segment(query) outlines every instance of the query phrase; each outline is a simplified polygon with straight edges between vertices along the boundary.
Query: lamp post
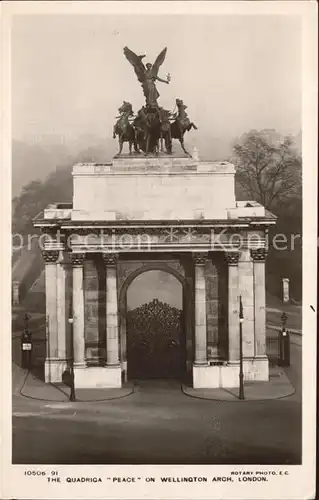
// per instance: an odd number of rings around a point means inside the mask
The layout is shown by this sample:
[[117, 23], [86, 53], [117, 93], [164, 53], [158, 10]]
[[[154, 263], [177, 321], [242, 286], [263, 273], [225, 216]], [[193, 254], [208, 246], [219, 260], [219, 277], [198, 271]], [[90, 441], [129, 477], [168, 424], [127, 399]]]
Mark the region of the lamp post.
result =
[[239, 359], [240, 363], [239, 378], [239, 399], [243, 400], [245, 399], [244, 394], [244, 384], [243, 363], [243, 348], [242, 329], [242, 325], [244, 320], [243, 311], [242, 298], [240, 294], [239, 301], [240, 308], [239, 311]]
[[283, 332], [285, 329], [286, 324], [288, 317], [286, 313], [284, 311], [281, 315], [282, 327]]
[[21, 338], [21, 358], [22, 368], [28, 369], [29, 370], [31, 369], [32, 351], [32, 336], [30, 331], [29, 333], [29, 322], [30, 316], [26, 313], [25, 312], [24, 319], [24, 329]]
[[71, 316], [68, 320], [68, 322], [70, 326], [71, 349], [71, 356], [70, 373], [71, 377], [70, 390], [70, 395], [69, 400], [72, 401], [76, 401], [75, 389], [74, 380], [74, 348], [73, 327], [73, 319]]
[[279, 364], [282, 366], [290, 366], [290, 340], [289, 333], [286, 329], [286, 325], [288, 318], [287, 314], [284, 311], [281, 316], [281, 320], [282, 324], [281, 332], [279, 334]]

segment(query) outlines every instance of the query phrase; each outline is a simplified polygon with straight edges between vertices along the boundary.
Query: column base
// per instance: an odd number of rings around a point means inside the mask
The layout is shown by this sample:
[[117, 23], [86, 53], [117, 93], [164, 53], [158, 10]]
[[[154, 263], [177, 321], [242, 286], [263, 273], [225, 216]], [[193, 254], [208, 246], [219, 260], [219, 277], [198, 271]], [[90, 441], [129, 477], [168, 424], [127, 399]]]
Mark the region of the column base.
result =
[[104, 366], [100, 367], [90, 366], [92, 367], [84, 366], [74, 366], [74, 381], [75, 389], [80, 388], [122, 388], [121, 375], [121, 365], [115, 365], [113, 366]]
[[49, 358], [45, 360], [45, 371], [44, 369], [45, 375], [45, 382], [48, 383], [61, 383], [62, 381], [62, 375], [65, 370], [66, 370], [67, 366], [67, 361], [68, 360], [64, 359]]
[[[226, 362], [221, 365], [203, 365], [193, 364], [193, 388], [234, 388], [239, 387], [239, 361], [237, 362]], [[244, 381], [269, 381], [269, 365], [268, 358], [263, 356], [264, 357], [258, 357], [245, 359], [243, 363]]]

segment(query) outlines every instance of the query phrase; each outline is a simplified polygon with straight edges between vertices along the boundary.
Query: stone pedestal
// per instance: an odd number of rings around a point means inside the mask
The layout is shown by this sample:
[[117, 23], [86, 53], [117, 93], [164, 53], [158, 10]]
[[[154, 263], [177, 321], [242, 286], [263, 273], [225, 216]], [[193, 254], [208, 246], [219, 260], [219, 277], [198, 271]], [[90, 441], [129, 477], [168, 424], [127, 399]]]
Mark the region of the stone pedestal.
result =
[[81, 368], [77, 366], [74, 370], [75, 380], [75, 388], [121, 388], [121, 368], [118, 366], [92, 366], [88, 367], [86, 366]]
[[76, 220], [116, 220], [120, 219], [139, 220], [191, 220], [200, 217], [209, 218], [227, 219], [227, 210], [235, 205], [235, 199], [234, 180], [235, 170], [233, 165], [227, 162], [201, 162], [192, 158], [186, 157], [177, 158], [172, 156], [155, 157], [133, 156], [129, 157], [119, 156], [111, 163], [103, 165], [89, 164], [76, 164], [73, 169], [74, 188], [72, 218]]

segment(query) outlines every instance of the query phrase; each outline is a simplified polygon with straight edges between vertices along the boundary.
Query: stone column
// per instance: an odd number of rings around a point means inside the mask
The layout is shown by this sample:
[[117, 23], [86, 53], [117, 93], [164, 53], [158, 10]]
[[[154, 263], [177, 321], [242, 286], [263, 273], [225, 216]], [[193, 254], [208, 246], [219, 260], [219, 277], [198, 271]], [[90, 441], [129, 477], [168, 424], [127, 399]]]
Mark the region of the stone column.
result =
[[57, 317], [58, 339], [58, 356], [61, 361], [65, 362], [67, 357], [66, 350], [66, 317], [67, 313], [66, 304], [66, 272], [63, 252], [61, 252], [61, 258], [57, 264]]
[[238, 264], [239, 256], [237, 252], [226, 252], [225, 256], [228, 266], [228, 362], [235, 362], [239, 361], [239, 307], [238, 284]]
[[106, 361], [108, 366], [119, 366], [119, 335], [118, 312], [117, 280], [117, 266], [118, 254], [112, 254], [103, 254], [103, 258], [106, 266], [106, 347], [107, 359]]
[[57, 313], [57, 267], [56, 263], [59, 256], [59, 251], [53, 251], [43, 250], [43, 257], [45, 264], [45, 282], [46, 304], [46, 350], [45, 373], [45, 382], [56, 382], [57, 375], [54, 367], [58, 359], [58, 336]]
[[86, 255], [82, 253], [71, 253], [71, 260], [73, 268], [73, 292], [72, 296], [73, 314], [73, 345], [74, 367], [85, 367], [85, 346], [84, 323], [84, 292], [83, 269], [83, 263]]
[[253, 260], [254, 280], [254, 300], [255, 340], [255, 356], [266, 356], [266, 327], [265, 282], [265, 266], [266, 250], [263, 248], [259, 248], [251, 251], [251, 255]]
[[196, 254], [194, 255], [195, 275], [195, 356], [194, 365], [207, 365], [207, 336], [206, 313], [206, 297], [205, 274], [206, 255]]

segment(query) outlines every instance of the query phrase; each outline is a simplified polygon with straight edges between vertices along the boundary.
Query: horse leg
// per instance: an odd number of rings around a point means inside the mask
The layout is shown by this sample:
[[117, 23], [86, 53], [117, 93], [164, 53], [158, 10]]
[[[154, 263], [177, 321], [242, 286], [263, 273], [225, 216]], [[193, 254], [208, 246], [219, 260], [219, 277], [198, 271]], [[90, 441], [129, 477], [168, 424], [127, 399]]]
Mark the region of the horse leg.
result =
[[169, 129], [167, 137], [167, 150], [169, 154], [172, 154], [172, 138], [171, 129]]
[[166, 151], [168, 154], [172, 154], [172, 144], [170, 136], [171, 135], [167, 135], [165, 139], [166, 145]]
[[132, 142], [130, 139], [129, 144], [129, 154], [132, 155]]
[[145, 151], [147, 155], [149, 153], [150, 139], [150, 133], [147, 133], [146, 144], [146, 151]]
[[117, 154], [121, 154], [122, 153], [124, 141], [123, 141], [122, 137], [119, 137], [119, 153]]
[[138, 145], [137, 136], [135, 133], [134, 137], [133, 146], [134, 144], [134, 149], [135, 153], [138, 153], [139, 152]]
[[183, 135], [180, 137], [180, 143], [182, 148], [185, 153], [185, 154], [189, 155], [188, 151], [185, 149]]

